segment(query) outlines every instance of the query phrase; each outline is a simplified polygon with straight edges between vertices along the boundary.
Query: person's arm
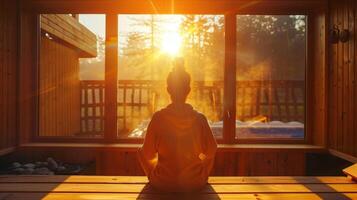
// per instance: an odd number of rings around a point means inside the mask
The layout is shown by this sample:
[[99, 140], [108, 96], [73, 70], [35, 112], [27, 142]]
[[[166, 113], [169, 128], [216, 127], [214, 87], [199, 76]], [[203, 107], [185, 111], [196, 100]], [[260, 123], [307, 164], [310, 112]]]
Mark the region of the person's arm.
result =
[[154, 115], [148, 126], [146, 134], [143, 145], [138, 151], [138, 158], [141, 165], [146, 175], [148, 176], [155, 167], [157, 163], [157, 157], [158, 159], [157, 152], [157, 143], [156, 130], [157, 123], [156, 116], [154, 113]]
[[199, 155], [199, 157], [202, 161], [206, 170], [208, 176], [213, 166], [214, 160], [217, 148], [217, 144], [210, 127], [207, 121], [206, 117], [203, 116], [202, 125], [202, 154]]

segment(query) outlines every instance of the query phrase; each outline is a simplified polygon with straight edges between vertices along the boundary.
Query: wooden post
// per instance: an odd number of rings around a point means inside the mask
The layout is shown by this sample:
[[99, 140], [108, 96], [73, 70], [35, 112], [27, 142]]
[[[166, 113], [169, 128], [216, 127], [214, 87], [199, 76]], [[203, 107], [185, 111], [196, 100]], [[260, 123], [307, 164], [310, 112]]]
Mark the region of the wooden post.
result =
[[225, 143], [234, 143], [235, 137], [235, 126], [236, 110], [235, 106], [236, 102], [236, 14], [230, 13], [225, 15], [225, 54], [224, 83], [224, 112], [223, 117], [224, 121], [223, 128], [223, 139]]
[[104, 137], [107, 142], [113, 142], [117, 137], [117, 78], [118, 56], [118, 16], [115, 14], [106, 14], [106, 31], [105, 54], [105, 108]]
[[[37, 54], [38, 54], [39, 24], [39, 19], [37, 14], [26, 11], [21, 13], [19, 21], [21, 22], [19, 26], [20, 32], [18, 37], [21, 42], [19, 45], [19, 69], [18, 104], [18, 122], [17, 120], [18, 128], [18, 144], [28, 143], [38, 136], [38, 117], [37, 112], [38, 90], [38, 73], [37, 69], [38, 63], [38, 59]], [[20, 4], [21, 9], [25, 9], [23, 4]]]

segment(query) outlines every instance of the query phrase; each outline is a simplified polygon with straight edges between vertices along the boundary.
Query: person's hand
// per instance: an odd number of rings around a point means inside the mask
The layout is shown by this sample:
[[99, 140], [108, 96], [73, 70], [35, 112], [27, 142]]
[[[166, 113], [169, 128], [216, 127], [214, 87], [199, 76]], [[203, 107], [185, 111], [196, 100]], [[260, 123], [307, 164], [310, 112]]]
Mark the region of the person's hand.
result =
[[205, 154], [201, 153], [200, 152], [199, 156], [198, 156], [201, 161], [204, 161], [205, 160], [207, 156]]

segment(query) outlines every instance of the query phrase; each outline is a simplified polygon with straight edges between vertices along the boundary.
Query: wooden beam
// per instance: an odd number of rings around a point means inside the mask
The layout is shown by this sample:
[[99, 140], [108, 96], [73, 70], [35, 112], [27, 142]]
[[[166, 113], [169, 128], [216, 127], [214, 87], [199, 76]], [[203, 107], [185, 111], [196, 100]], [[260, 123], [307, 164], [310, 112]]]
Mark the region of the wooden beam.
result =
[[224, 106], [223, 111], [224, 109], [223, 118], [224, 123], [223, 126], [223, 140], [227, 143], [234, 143], [235, 139], [236, 123], [236, 66], [236, 16], [233, 12], [225, 15], [225, 55], [224, 78]]
[[117, 72], [118, 64], [118, 18], [117, 14], [106, 14], [106, 31], [105, 54], [105, 104], [104, 111], [105, 115], [104, 128], [104, 137], [107, 142], [113, 142], [117, 137], [117, 80], [118, 70]]
[[268, 13], [273, 14], [299, 14], [308, 10], [319, 9], [328, 3], [326, 0], [267, 0], [263, 1], [259, 0], [218, 0], [182, 0], [178, 1], [158, 0], [147, 1], [149, 0], [123, 1], [101, 0], [90, 0], [86, 1], [80, 0], [27, 0], [28, 9], [41, 13], [111, 13], [134, 14], [152, 13], [165, 14], [181, 14], [185, 13], [194, 14], [222, 14], [230, 12], [245, 14], [245, 13], [258, 14]]
[[18, 120], [19, 144], [24, 143], [30, 142], [35, 135], [38, 134], [38, 112], [37, 108], [38, 92], [38, 47], [39, 35], [38, 37], [39, 30], [38, 17], [36, 14], [29, 12], [21, 12], [20, 21], [20, 31], [19, 68], [19, 86], [18, 109]]
[[[55, 175], [51, 176], [17, 175], [18, 176], [10, 175], [0, 175], [0, 183], [77, 183], [79, 184], [83, 183], [104, 184], [139, 184], [148, 183], [148, 178], [145, 176], [77, 176]], [[265, 176], [261, 177], [239, 176], [213, 176], [208, 178], [208, 183], [213, 184], [268, 184], [272, 183], [279, 184], [334, 184], [349, 184], [354, 183], [352, 180], [342, 176], [325, 176], [319, 177], [291, 176], [271, 176], [267, 177]]]
[[16, 149], [16, 147], [10, 147], [12, 148], [1, 149], [0, 152], [0, 156], [2, 156], [10, 153], [15, 151]]
[[[288, 152], [286, 151], [293, 152], [305, 152], [324, 153], [326, 152], [324, 148], [319, 146], [299, 144], [287, 144], [283, 145], [279, 144], [218, 144], [217, 152]], [[29, 144], [24, 144], [19, 147], [22, 150], [29, 151], [35, 149], [59, 149], [63, 148], [70, 149], [84, 149], [82, 148], [89, 149], [108, 149], [106, 150], [116, 149], [124, 151], [137, 151], [138, 148], [141, 147], [141, 144], [131, 144], [125, 143], [127, 144], [121, 143], [111, 144], [89, 143], [27, 143]]]
[[96, 35], [83, 25], [74, 18], [68, 15], [62, 14], [56, 15], [58, 14], [41, 14], [40, 17], [41, 27], [43, 34], [46, 33], [50, 34], [51, 37], [55, 37], [61, 41], [65, 43], [70, 45], [71, 47], [79, 50], [79, 56], [85, 58], [97, 57], [97, 40]]
[[329, 153], [335, 156], [348, 161], [353, 163], [357, 163], [357, 158], [353, 156], [347, 154], [336, 150], [331, 149], [327, 150], [329, 151]]

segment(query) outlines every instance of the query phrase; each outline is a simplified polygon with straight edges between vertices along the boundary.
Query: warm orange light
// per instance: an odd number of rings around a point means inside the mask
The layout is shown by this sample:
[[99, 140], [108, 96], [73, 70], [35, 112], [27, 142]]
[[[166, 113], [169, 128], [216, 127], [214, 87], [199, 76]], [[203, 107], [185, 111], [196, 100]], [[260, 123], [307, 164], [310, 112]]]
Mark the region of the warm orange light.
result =
[[161, 46], [161, 50], [163, 53], [167, 53], [172, 56], [174, 56], [178, 55], [181, 47], [182, 42], [182, 38], [180, 34], [177, 32], [168, 32], [163, 35]]

